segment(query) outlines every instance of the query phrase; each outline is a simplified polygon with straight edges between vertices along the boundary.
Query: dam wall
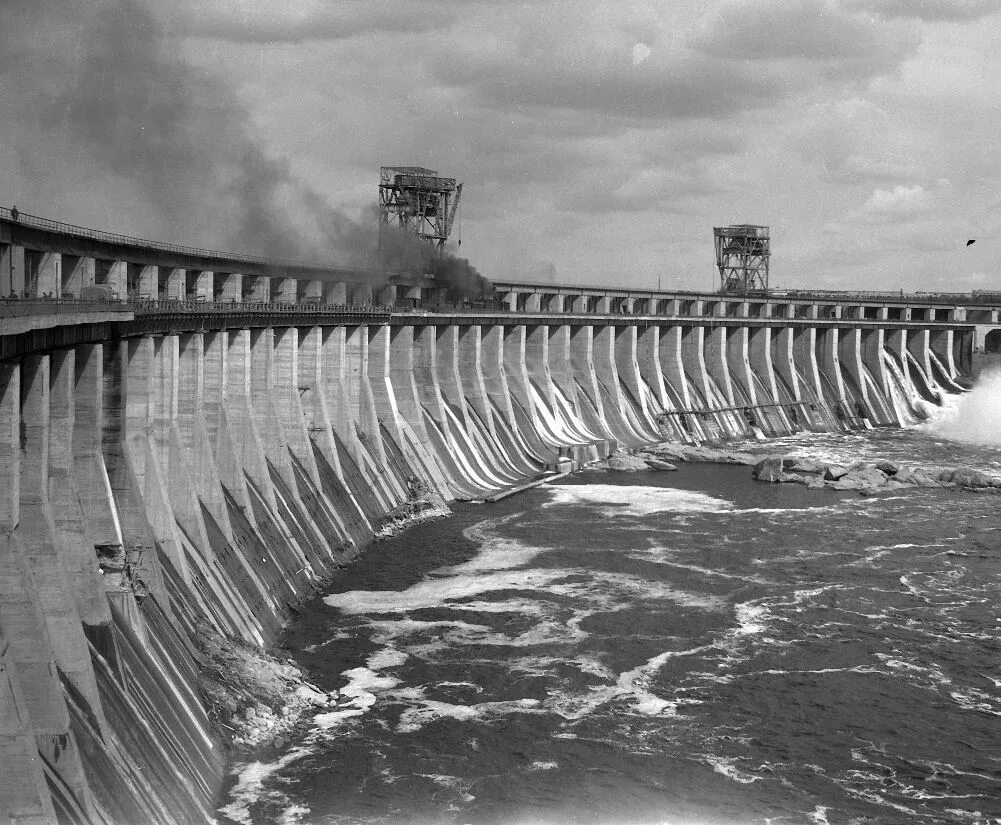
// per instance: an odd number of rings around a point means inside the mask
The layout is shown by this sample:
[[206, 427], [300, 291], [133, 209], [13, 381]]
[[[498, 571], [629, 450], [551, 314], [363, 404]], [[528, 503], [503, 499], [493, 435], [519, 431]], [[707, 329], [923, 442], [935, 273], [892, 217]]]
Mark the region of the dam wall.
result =
[[[338, 291], [315, 278], [284, 278], [288, 301], [236, 300], [235, 281], [225, 277], [221, 289], [234, 289], [232, 301], [137, 300], [96, 305], [42, 300], [24, 313], [25, 298], [0, 308], [0, 771], [0, 813], [16, 823], [210, 823], [226, 760], [227, 718], [215, 700], [216, 642], [259, 650], [271, 644], [302, 601], [312, 596], [381, 532], [455, 500], [483, 500], [634, 447], [666, 440], [696, 443], [911, 424], [966, 385], [977, 326], [952, 310], [935, 317], [869, 317], [854, 304], [809, 303], [813, 310], [755, 310], [746, 299], [734, 313], [717, 296], [630, 305], [537, 297], [531, 308], [438, 313], [400, 311], [367, 303], [318, 305], [307, 297]], [[125, 272], [139, 263], [74, 265], [74, 272]], [[170, 261], [154, 274], [169, 289], [178, 267]], [[4, 254], [26, 257], [11, 241]]]

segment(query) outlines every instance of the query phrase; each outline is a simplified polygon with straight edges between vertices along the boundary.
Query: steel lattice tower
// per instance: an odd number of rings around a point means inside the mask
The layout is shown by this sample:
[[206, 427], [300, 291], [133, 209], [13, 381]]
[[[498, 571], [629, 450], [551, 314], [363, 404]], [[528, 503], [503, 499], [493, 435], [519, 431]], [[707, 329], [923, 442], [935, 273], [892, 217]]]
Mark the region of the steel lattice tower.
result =
[[748, 293], [754, 291], [767, 291], [770, 253], [769, 238], [769, 227], [754, 225], [734, 225], [734, 226], [714, 228], [714, 237], [717, 267], [720, 275], [720, 292]]
[[380, 226], [397, 226], [412, 233], [441, 252], [451, 232], [463, 185], [452, 178], [439, 177], [436, 171], [419, 167], [381, 167], [379, 188], [380, 198]]

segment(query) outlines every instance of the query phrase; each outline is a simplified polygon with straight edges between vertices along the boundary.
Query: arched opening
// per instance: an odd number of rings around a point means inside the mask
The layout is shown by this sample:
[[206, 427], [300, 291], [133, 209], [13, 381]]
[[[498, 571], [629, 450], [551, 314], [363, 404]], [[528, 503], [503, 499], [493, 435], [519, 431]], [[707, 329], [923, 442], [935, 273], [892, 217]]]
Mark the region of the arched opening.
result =
[[987, 333], [985, 339], [985, 352], [990, 353], [1001, 353], [1001, 329], [994, 329]]

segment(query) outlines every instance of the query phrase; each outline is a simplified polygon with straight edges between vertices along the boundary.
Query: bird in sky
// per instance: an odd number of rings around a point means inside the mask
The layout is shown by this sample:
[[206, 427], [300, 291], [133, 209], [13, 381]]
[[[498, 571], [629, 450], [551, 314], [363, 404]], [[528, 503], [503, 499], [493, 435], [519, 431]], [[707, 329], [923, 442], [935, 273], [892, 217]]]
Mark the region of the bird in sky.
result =
[[975, 243], [977, 239], [968, 239], [966, 242], [966, 246], [968, 247]]

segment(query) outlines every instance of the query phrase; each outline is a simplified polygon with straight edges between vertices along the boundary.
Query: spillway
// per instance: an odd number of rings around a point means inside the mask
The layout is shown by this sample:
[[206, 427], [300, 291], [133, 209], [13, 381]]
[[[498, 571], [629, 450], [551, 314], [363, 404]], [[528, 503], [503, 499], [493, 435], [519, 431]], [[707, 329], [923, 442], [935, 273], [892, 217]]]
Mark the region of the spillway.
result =
[[[907, 300], [749, 299], [671, 294], [591, 295], [596, 290], [502, 285], [497, 306], [418, 312], [402, 308], [402, 286], [384, 295], [388, 303], [339, 303], [352, 290], [316, 278], [242, 274], [248, 261], [194, 261], [187, 252], [145, 249], [141, 255], [124, 242], [96, 250], [92, 239], [0, 221], [0, 264], [34, 268], [34, 295], [2, 303], [0, 324], [0, 810], [17, 823], [209, 823], [224, 767], [224, 732], [205, 681], [212, 664], [206, 638], [266, 649], [301, 603], [352, 560], [391, 519], [455, 500], [481, 500], [633, 447], [669, 440], [690, 443], [909, 424], [968, 384], [975, 353], [999, 308], [945, 301], [912, 314]], [[163, 295], [90, 303], [67, 297], [43, 298], [46, 283], [66, 292], [95, 284], [102, 271], [105, 283], [164, 289]], [[178, 282], [206, 292], [199, 301], [175, 298]]]

